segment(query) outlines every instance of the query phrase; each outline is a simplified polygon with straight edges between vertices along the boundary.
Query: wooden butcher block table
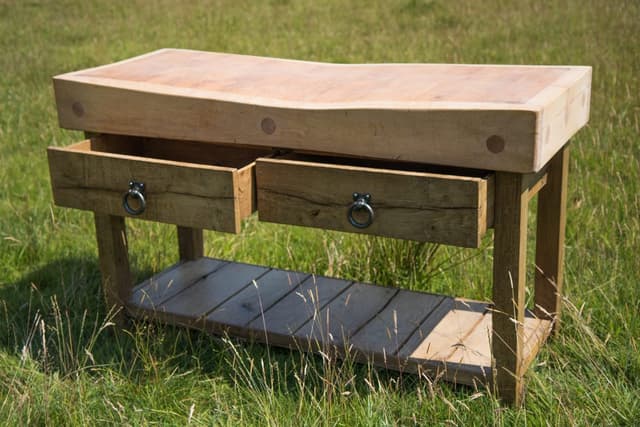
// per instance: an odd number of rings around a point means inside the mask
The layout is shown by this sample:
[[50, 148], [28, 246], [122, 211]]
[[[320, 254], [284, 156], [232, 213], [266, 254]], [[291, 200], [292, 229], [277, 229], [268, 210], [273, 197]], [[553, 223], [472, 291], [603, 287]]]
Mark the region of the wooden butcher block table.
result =
[[[456, 383], [491, 383], [506, 402], [521, 402], [524, 372], [560, 317], [569, 138], [587, 122], [589, 116], [591, 67], [416, 64], [329, 64], [171, 49], [165, 49], [110, 65], [61, 75], [53, 79], [61, 127], [84, 130], [88, 139], [66, 148], [50, 147], [48, 151], [54, 199], [58, 205], [94, 211], [103, 282], [108, 306], [124, 307], [129, 315], [311, 351], [332, 350], [391, 369], [440, 375]], [[203, 228], [239, 233], [241, 220], [257, 210], [260, 220], [477, 248], [488, 228], [493, 227], [493, 295], [487, 303], [203, 257]], [[124, 218], [128, 217], [177, 224], [181, 261], [132, 288]], [[526, 237], [528, 202], [538, 194], [535, 269], [535, 303], [531, 310], [525, 308]]]

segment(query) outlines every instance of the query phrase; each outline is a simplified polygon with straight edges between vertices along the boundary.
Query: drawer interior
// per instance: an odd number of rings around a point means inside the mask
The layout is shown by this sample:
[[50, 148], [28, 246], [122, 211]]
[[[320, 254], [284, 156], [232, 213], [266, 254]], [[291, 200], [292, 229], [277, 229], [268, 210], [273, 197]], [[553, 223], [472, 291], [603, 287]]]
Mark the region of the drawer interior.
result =
[[485, 170], [465, 168], [419, 163], [362, 158], [348, 157], [340, 157], [328, 155], [293, 152], [288, 152], [275, 155], [274, 158], [285, 160], [297, 161], [321, 164], [359, 167], [403, 172], [411, 172], [477, 178], [488, 179], [494, 172]]
[[101, 134], [99, 135], [92, 135], [90, 140], [80, 142], [69, 148], [82, 151], [100, 152], [146, 158], [231, 168], [239, 169], [254, 162], [257, 158], [271, 155], [272, 151], [268, 149], [214, 144], [190, 141], [181, 141], [164, 139]]

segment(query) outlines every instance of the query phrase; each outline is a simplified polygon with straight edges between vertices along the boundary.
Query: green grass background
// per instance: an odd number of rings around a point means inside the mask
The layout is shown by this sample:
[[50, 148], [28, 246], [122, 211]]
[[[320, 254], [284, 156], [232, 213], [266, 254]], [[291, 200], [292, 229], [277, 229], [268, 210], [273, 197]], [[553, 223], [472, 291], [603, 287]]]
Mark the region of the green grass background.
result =
[[[639, 289], [640, 210], [640, 2], [607, 0], [523, 1], [366, 0], [350, 1], [184, 1], [8, 1], [0, 0], [0, 421], [10, 425], [164, 424], [289, 425], [640, 425], [640, 295]], [[452, 386], [441, 381], [378, 371], [365, 366], [251, 344], [217, 340], [202, 334], [150, 324], [137, 324], [123, 332], [115, 332], [102, 303], [92, 214], [53, 206], [45, 150], [48, 145], [66, 145], [82, 138], [82, 134], [58, 128], [51, 83], [53, 75], [123, 59], [164, 46], [334, 62], [429, 62], [593, 65], [591, 123], [573, 139], [568, 208], [565, 314], [562, 333], [542, 351], [529, 373], [525, 408], [502, 408], [487, 390]], [[252, 217], [238, 236], [206, 232], [206, 254], [212, 256], [476, 298], [490, 298], [491, 237], [487, 236], [481, 250], [466, 250], [260, 223]], [[129, 221], [131, 256], [137, 280], [163, 269], [177, 259], [175, 228], [167, 225]]]

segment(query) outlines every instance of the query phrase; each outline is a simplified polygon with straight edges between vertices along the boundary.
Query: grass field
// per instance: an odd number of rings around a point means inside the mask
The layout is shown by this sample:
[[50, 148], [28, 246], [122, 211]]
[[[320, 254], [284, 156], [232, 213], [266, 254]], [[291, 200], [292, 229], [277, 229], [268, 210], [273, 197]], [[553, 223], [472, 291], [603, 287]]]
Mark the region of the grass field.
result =
[[[0, 1], [0, 421], [10, 425], [176, 424], [279, 425], [639, 425], [640, 417], [640, 117], [640, 5], [638, 1], [582, 0], [543, 2], [403, 0], [383, 1], [176, 1], [150, 0], [78, 1]], [[593, 66], [591, 123], [573, 139], [568, 213], [565, 316], [561, 334], [542, 351], [528, 375], [527, 405], [522, 409], [503, 409], [487, 390], [452, 386], [441, 381], [383, 372], [349, 362], [335, 363], [294, 352], [220, 340], [197, 333], [142, 323], [117, 333], [102, 303], [92, 214], [55, 207], [52, 202], [45, 151], [47, 145], [65, 145], [82, 138], [80, 133], [58, 129], [51, 83], [52, 75], [134, 56], [160, 47], [176, 47], [335, 62], [419, 62], [569, 64]], [[488, 235], [480, 252], [259, 223], [252, 217], [240, 236], [206, 232], [206, 255], [482, 299], [490, 298], [491, 239]], [[174, 226], [129, 221], [131, 255], [137, 280], [160, 270], [178, 259]]]

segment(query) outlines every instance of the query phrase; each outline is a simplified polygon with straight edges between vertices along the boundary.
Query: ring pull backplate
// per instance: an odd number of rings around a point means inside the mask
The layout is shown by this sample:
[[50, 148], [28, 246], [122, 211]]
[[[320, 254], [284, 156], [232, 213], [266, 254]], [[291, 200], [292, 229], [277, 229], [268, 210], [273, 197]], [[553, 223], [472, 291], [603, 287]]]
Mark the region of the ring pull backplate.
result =
[[[145, 184], [141, 182], [133, 181], [133, 180], [129, 182], [129, 187], [128, 191], [124, 194], [123, 199], [123, 207], [128, 214], [136, 216], [142, 214], [145, 210], [146, 206], [145, 191]], [[136, 208], [132, 207], [130, 202], [137, 201], [138, 207]]]
[[[360, 193], [354, 192], [352, 197], [354, 201], [350, 206], [347, 213], [348, 219], [351, 225], [357, 228], [362, 229], [369, 227], [372, 223], [374, 219], [374, 211], [371, 205], [371, 195], [368, 193]], [[359, 221], [354, 217], [354, 213], [364, 211], [366, 215], [366, 219], [363, 221]]]

